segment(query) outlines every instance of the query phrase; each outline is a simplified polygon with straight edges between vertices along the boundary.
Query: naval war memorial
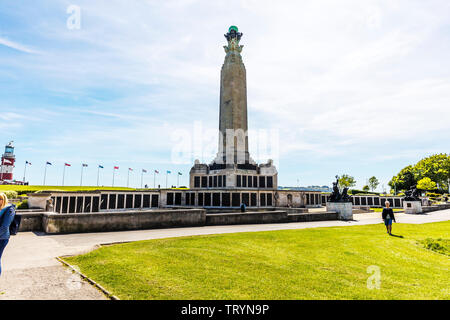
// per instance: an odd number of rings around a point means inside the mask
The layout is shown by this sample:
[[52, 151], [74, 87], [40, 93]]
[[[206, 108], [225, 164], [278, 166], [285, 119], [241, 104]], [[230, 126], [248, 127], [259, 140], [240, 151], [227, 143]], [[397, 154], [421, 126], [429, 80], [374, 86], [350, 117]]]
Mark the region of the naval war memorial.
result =
[[[248, 124], [246, 71], [241, 54], [244, 46], [239, 43], [243, 35], [235, 26], [231, 26], [226, 34], [225, 58], [221, 69], [220, 84], [219, 126], [218, 153], [210, 163], [201, 163], [197, 159], [190, 170], [190, 189], [146, 189], [133, 191], [101, 190], [89, 192], [54, 192], [29, 194], [29, 212], [23, 212], [21, 231], [41, 231], [52, 233], [90, 232], [158, 228], [212, 225], [293, 222], [343, 219], [352, 219], [352, 206], [382, 206], [387, 199], [395, 209], [403, 207], [403, 200], [399, 197], [382, 198], [377, 196], [354, 196], [350, 198], [335, 191], [331, 196], [340, 198], [330, 199], [330, 195], [315, 191], [284, 190], [278, 189], [278, 174], [272, 160], [258, 164], [251, 157], [248, 147]], [[318, 207], [327, 205], [327, 212], [309, 212], [310, 208]], [[240, 211], [241, 203], [248, 207], [244, 213]]]

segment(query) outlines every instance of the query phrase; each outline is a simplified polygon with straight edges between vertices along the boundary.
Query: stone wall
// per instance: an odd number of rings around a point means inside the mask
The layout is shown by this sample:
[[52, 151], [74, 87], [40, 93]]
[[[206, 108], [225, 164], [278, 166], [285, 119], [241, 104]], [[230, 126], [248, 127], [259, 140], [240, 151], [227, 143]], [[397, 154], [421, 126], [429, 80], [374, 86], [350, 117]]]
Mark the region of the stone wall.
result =
[[316, 213], [289, 213], [285, 210], [273, 210], [275, 211], [256, 212], [234, 213], [210, 214], [206, 214], [206, 225], [223, 225], [246, 224], [280, 223], [297, 222], [322, 221], [339, 219], [337, 213], [332, 212]]
[[441, 204], [430, 206], [422, 206], [422, 212], [425, 213], [439, 210], [450, 209], [450, 203], [445, 203], [447, 204]]
[[302, 222], [321, 221], [338, 220], [338, 214], [334, 212], [325, 212], [323, 213], [302, 213], [288, 214], [288, 222]]
[[204, 209], [184, 209], [182, 210], [158, 210], [117, 212], [101, 213], [79, 214], [51, 214], [45, 213], [42, 220], [43, 231], [47, 233], [69, 233], [98, 232], [147, 229], [161, 228], [184, 227], [200, 226], [205, 224], [206, 212]]
[[212, 213], [208, 215], [206, 209], [186, 209], [163, 209], [136, 211], [92, 213], [68, 214], [58, 214], [47, 212], [17, 212], [22, 215], [21, 232], [30, 231], [43, 231], [50, 234], [67, 233], [102, 232], [179, 227], [188, 227], [212, 225], [250, 224], [269, 223], [279, 223], [313, 221], [336, 220], [336, 213], [305, 213], [305, 208], [299, 208], [271, 210], [252, 212], [244, 212]]
[[245, 224], [275, 223], [287, 222], [287, 211], [266, 211], [264, 212], [256, 212], [234, 213], [208, 214], [206, 217], [206, 225], [222, 225]]
[[19, 231], [23, 232], [30, 231], [42, 231], [42, 221], [43, 213], [41, 212], [21, 212], [19, 211], [16, 213], [21, 215], [21, 222], [20, 226]]
[[[250, 224], [300, 222], [338, 220], [338, 214], [334, 212], [308, 213], [305, 208], [275, 208], [271, 210], [252, 212], [207, 213], [207, 209], [161, 209], [133, 211], [91, 213], [69, 214], [58, 214], [46, 212], [38, 212], [20, 211], [16, 212], [22, 216], [20, 231], [43, 231], [47, 233], [67, 233], [100, 232], [162, 228], [185, 227], [213, 225]], [[437, 210], [450, 209], [450, 204], [423, 207], [424, 213]]]

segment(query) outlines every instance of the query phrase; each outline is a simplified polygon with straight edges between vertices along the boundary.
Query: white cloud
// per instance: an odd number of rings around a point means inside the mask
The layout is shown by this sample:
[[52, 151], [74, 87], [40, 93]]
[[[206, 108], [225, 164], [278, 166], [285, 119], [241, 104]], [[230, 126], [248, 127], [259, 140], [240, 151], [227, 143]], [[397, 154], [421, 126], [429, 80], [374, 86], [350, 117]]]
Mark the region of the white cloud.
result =
[[40, 52], [26, 46], [13, 41], [7, 39], [2, 37], [0, 37], [0, 45], [1, 45], [20, 51], [26, 53], [36, 54]]

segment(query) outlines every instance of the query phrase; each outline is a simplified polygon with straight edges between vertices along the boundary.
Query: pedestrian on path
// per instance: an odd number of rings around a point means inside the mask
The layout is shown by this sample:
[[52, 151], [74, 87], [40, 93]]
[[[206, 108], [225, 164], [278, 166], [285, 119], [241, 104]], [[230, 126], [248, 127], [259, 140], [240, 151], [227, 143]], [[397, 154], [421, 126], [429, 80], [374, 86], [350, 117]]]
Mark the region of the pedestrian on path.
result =
[[0, 276], [1, 274], [1, 258], [4, 250], [9, 241], [10, 235], [9, 228], [14, 218], [15, 214], [15, 206], [11, 204], [8, 204], [8, 199], [5, 193], [0, 193]]
[[391, 202], [387, 201], [385, 203], [385, 208], [383, 208], [382, 214], [382, 218], [384, 221], [388, 235], [392, 235], [392, 221], [396, 222], [392, 207], [391, 209], [390, 207], [390, 203]]

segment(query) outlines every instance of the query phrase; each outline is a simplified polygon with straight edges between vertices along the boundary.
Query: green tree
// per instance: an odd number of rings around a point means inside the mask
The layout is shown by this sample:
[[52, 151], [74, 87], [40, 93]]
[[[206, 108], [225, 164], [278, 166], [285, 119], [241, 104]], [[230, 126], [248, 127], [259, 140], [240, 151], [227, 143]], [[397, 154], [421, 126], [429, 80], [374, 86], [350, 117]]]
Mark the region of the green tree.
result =
[[427, 191], [436, 190], [436, 188], [437, 190], [436, 183], [429, 178], [427, 177], [424, 178], [418, 181], [417, 188], [423, 190]]
[[450, 155], [443, 153], [439, 154], [436, 154], [422, 159], [414, 165], [410, 165], [404, 168], [395, 176], [391, 180], [388, 184], [392, 189], [401, 190], [407, 190], [412, 186], [417, 184], [418, 181], [426, 177], [440, 186], [440, 188], [448, 190], [450, 179]]
[[342, 176], [338, 178], [339, 185], [341, 189], [345, 188], [346, 187], [350, 188], [355, 186], [356, 184], [356, 180], [351, 176], [347, 174], [343, 174]]
[[441, 186], [448, 186], [448, 180], [450, 177], [450, 156], [446, 154], [437, 154], [428, 157], [421, 160], [415, 165], [415, 169], [418, 174], [418, 180], [427, 177]]
[[369, 177], [369, 181], [368, 181], [370, 188], [372, 192], [377, 188], [379, 184], [379, 180], [374, 176], [373, 175], [370, 179]]
[[362, 190], [368, 192], [370, 189], [368, 185], [365, 185], [365, 187], [364, 185]]
[[394, 176], [388, 184], [393, 190], [408, 190], [413, 186], [417, 184], [416, 172], [414, 166], [410, 165], [401, 170], [396, 176]]

